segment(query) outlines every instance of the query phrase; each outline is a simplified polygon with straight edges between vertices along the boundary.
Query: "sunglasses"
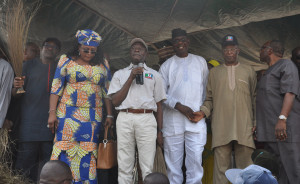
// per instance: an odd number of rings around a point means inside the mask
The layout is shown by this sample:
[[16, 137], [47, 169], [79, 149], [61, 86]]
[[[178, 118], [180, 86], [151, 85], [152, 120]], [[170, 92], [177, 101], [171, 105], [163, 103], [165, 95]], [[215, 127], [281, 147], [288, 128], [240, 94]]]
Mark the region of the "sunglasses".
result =
[[87, 54], [89, 53], [95, 55], [96, 53], [96, 51], [95, 50], [85, 49], [81, 49], [82, 51], [83, 52]]

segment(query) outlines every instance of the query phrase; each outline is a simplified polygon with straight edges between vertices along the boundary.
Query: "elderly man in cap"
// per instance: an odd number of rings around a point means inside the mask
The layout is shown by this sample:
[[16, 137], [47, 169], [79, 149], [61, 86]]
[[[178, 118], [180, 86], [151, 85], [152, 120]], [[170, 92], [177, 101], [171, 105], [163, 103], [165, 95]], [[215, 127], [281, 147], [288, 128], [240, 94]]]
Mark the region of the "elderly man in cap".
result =
[[288, 59], [283, 59], [284, 49], [283, 43], [278, 40], [267, 41], [261, 48], [260, 55], [260, 60], [267, 63], [269, 67], [260, 80], [257, 86], [257, 136], [257, 140], [265, 143], [265, 149], [271, 153], [275, 154], [280, 162], [278, 184], [296, 184], [300, 183], [300, 126], [299, 122], [300, 118], [300, 105], [299, 90], [300, 85], [299, 81], [298, 70], [294, 63]]
[[110, 86], [108, 94], [112, 97], [112, 102], [119, 112], [116, 123], [118, 139], [118, 182], [122, 184], [132, 184], [132, 174], [135, 158], [135, 146], [137, 145], [139, 156], [139, 161], [143, 178], [152, 172], [156, 147], [156, 139], [162, 148], [163, 140], [161, 131], [163, 122], [162, 117], [162, 101], [166, 99], [166, 95], [163, 86], [163, 82], [160, 74], [146, 65], [145, 60], [148, 52], [148, 48], [145, 42], [141, 38], [136, 38], [131, 41], [130, 46], [131, 64], [127, 67], [116, 72], [113, 77]]
[[205, 89], [207, 81], [208, 72], [207, 63], [203, 57], [188, 53], [189, 43], [186, 31], [179, 28], [172, 30], [172, 39], [173, 45], [176, 55], [170, 58], [161, 66], [160, 71], [164, 80], [164, 87], [167, 92], [167, 99], [164, 103], [163, 115], [164, 121], [163, 129], [164, 143], [164, 154], [167, 166], [168, 177], [171, 184], [182, 184], [183, 179], [182, 167], [185, 149], [186, 155], [185, 164], [187, 169], [186, 174], [186, 183], [191, 184], [200, 183], [203, 175], [202, 160], [202, 154], [206, 140], [206, 124], [204, 120], [197, 120], [194, 112], [199, 111], [202, 104], [205, 98]]
[[225, 171], [231, 167], [231, 161], [232, 151], [234, 148], [236, 168], [244, 168], [251, 164], [252, 164], [251, 155], [255, 147], [253, 137], [253, 133], [255, 126], [255, 105], [256, 73], [251, 67], [238, 62], [238, 55], [240, 51], [238, 47], [238, 43], [237, 39], [234, 35], [228, 34], [222, 40], [222, 48], [225, 64], [212, 68], [209, 75], [206, 91], [206, 98], [199, 114], [204, 117], [212, 116], [212, 147], [214, 150], [214, 163], [213, 184], [227, 184], [228, 182], [225, 176]]

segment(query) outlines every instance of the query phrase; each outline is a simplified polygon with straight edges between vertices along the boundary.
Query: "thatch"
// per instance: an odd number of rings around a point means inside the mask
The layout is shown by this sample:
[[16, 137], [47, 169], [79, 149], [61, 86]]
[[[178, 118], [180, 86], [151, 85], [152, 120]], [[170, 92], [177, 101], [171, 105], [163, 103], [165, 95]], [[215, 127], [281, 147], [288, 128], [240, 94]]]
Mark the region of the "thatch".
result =
[[11, 156], [12, 154], [10, 150], [10, 145], [13, 144], [9, 138], [9, 134], [7, 130], [5, 129], [0, 129], [0, 184], [30, 184], [31, 182], [27, 179], [24, 177], [13, 172], [12, 167], [12, 163]]
[[7, 2], [6, 9], [6, 14], [5, 19], [3, 27], [6, 32], [6, 40], [8, 52], [8, 58], [12, 65], [17, 76], [21, 76], [22, 74], [23, 54], [24, 46], [27, 40], [28, 30], [32, 19], [36, 13], [39, 7], [40, 3], [36, 3], [36, 8], [29, 7], [25, 7], [22, 0], [11, 0]]

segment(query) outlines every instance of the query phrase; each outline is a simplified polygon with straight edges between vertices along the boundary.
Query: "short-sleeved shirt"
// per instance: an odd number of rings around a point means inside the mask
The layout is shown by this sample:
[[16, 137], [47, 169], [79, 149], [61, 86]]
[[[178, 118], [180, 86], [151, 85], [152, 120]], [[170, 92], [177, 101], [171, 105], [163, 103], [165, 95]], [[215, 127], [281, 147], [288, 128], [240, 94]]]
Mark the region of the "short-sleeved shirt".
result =
[[298, 72], [297, 68], [291, 60], [281, 59], [269, 68], [264, 74], [260, 80], [257, 86], [257, 96], [256, 100], [257, 116], [257, 137], [258, 141], [267, 142], [276, 142], [275, 131], [275, 127], [278, 121], [278, 118], [281, 112], [282, 107], [285, 94], [288, 93], [292, 93], [296, 95], [293, 105], [292, 109], [289, 114], [287, 118], [287, 142], [300, 142], [300, 112], [299, 89], [300, 86], [299, 81]]
[[47, 127], [48, 120], [49, 102], [51, 87], [52, 82], [56, 67], [57, 63], [45, 64], [38, 58], [28, 61], [23, 64], [23, 76], [26, 76], [25, 81], [24, 88], [26, 92], [22, 95], [21, 108], [21, 120], [19, 130], [19, 137], [20, 141], [52, 141], [55, 136], [51, 132]]
[[[136, 84], [135, 78], [132, 83], [128, 92], [127, 96], [120, 106], [116, 107], [117, 110], [132, 108], [133, 109], [150, 109], [157, 112], [157, 107], [156, 103], [166, 99], [166, 96], [161, 75], [156, 71], [148, 67], [144, 63], [144, 70], [143, 74], [144, 80], [144, 84], [142, 85]], [[116, 72], [113, 77], [109, 88], [108, 95], [111, 95], [117, 92], [121, 89], [128, 79], [133, 68], [133, 64], [130, 64], [129, 66]]]

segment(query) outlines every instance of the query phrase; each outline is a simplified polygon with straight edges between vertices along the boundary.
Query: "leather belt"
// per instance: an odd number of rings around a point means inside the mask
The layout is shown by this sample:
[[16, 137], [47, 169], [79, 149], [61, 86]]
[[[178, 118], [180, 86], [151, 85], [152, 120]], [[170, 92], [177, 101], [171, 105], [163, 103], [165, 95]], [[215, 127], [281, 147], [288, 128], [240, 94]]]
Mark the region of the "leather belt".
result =
[[119, 111], [130, 113], [152, 113], [153, 111], [154, 110], [144, 109], [123, 109]]

